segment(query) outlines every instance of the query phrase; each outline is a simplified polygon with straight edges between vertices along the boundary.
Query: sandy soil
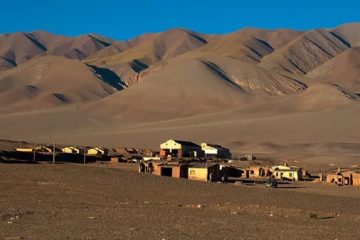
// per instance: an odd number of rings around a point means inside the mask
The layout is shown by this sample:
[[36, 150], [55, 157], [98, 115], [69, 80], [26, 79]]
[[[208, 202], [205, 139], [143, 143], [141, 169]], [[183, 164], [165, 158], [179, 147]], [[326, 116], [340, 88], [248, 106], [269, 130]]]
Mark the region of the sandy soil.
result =
[[320, 191], [307, 185], [295, 185], [289, 188], [267, 189], [261, 186], [254, 187], [238, 186], [231, 184], [206, 183], [137, 174], [130, 169], [126, 170], [67, 164], [23, 164], [0, 164], [0, 178], [0, 239], [288, 239], [355, 239], [359, 238], [360, 208], [360, 189], [352, 188], [341, 188], [341, 196], [334, 196], [333, 192], [338, 192], [339, 188], [327, 186]]
[[[126, 124], [117, 119], [101, 119], [92, 117], [74, 107], [56, 108], [52, 110], [0, 115], [0, 138], [5, 139], [24, 140], [29, 142], [50, 143], [97, 146], [147, 148], [158, 150], [160, 143], [172, 138], [190, 140], [198, 143], [205, 142], [218, 143], [231, 149], [233, 153], [251, 153], [264, 155], [283, 160], [292, 159], [298, 161], [321, 164], [317, 168], [323, 168], [331, 164], [343, 166], [359, 164], [360, 140], [358, 119], [360, 115], [359, 106], [352, 106], [332, 110], [301, 113], [287, 113], [277, 114], [263, 110], [258, 112], [231, 111], [162, 121], [142, 123], [136, 122]], [[139, 121], [143, 120], [141, 113], [138, 117]]]

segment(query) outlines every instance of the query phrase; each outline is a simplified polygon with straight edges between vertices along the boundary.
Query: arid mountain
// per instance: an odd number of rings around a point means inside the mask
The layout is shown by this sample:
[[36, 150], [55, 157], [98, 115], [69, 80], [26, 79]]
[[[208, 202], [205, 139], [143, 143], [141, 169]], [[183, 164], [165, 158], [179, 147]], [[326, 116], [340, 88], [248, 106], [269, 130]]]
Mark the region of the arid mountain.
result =
[[314, 70], [307, 75], [310, 77], [315, 78], [316, 81], [322, 81], [334, 83], [356, 92], [356, 93], [360, 93], [360, 47], [355, 47], [348, 50], [337, 56]]
[[116, 91], [116, 84], [121, 87], [120, 83], [113, 82], [107, 79], [103, 79], [96, 70], [77, 60], [72, 60], [57, 56], [43, 56], [36, 57], [17, 67], [0, 73], [0, 108], [4, 108], [8, 111], [13, 111], [17, 109], [28, 110], [33, 110], [57, 106], [61, 106], [66, 104], [93, 101], [108, 96]]
[[257, 29], [252, 29], [248, 28], [243, 30], [220, 37], [215, 39], [205, 46], [199, 49], [196, 53], [200, 54], [205, 52], [223, 56], [229, 57], [246, 62], [257, 63], [265, 56], [275, 51], [289, 42], [300, 35], [302, 34], [296, 31], [288, 30], [281, 30], [269, 31]]
[[[252, 101], [252, 97], [246, 93], [246, 91], [234, 83], [213, 66], [209, 63], [203, 62], [195, 60], [173, 64], [168, 64], [162, 71], [155, 74], [143, 81], [125, 90], [87, 106], [87, 111], [97, 115], [105, 115], [112, 114], [115, 118], [124, 119], [124, 117], [132, 121], [144, 121], [176, 118], [183, 116], [190, 116], [199, 113], [211, 112], [216, 108], [226, 108], [233, 107], [240, 104], [245, 101]], [[216, 89], [221, 89], [221, 91], [216, 91]], [[167, 103], [171, 104], [166, 107]], [[189, 108], [186, 106], [193, 106]]]
[[318, 29], [320, 30], [313, 30], [305, 33], [280, 49], [269, 55], [260, 63], [260, 66], [270, 70], [286, 72], [298, 74], [306, 74], [349, 48], [348, 44], [343, 41], [326, 30]]
[[47, 32], [41, 31], [36, 31], [31, 34], [46, 48], [46, 54], [51, 55], [59, 55], [64, 56], [71, 59], [78, 59], [80, 60], [85, 58], [110, 45], [111, 45], [112, 41], [107, 39], [100, 40], [103, 38], [90, 35], [83, 35], [74, 38], [56, 35], [51, 34]]
[[[89, 105], [90, 112], [105, 116], [111, 114], [115, 117], [123, 118], [125, 116], [129, 120], [132, 115], [131, 121], [137, 121], [169, 119], [185, 116], [193, 116], [202, 113], [207, 113], [222, 110], [247, 107], [249, 105], [270, 97], [292, 94], [298, 93], [306, 89], [306, 85], [300, 82], [282, 75], [270, 72], [251, 64], [244, 63], [234, 59], [223, 57], [217, 57], [215, 58], [172, 61], [157, 72], [153, 74], [145, 80], [130, 88], [112, 95], [98, 102]], [[170, 106], [164, 107], [162, 106], [167, 103], [171, 103]]]
[[[130, 62], [136, 60], [145, 64], [148, 65], [166, 58], [175, 57], [184, 53], [190, 51], [206, 44], [208, 36], [183, 29], [173, 29], [159, 34], [146, 34], [126, 42], [120, 45], [110, 46], [108, 48], [101, 51], [88, 58], [91, 61], [101, 61], [106, 64], [112, 64]], [[109, 49], [113, 49], [118, 48], [118, 54], [113, 55]], [[108, 52], [107, 55], [103, 53]]]
[[1, 61], [0, 64], [1, 70], [10, 68], [18, 65], [28, 60], [37, 55], [43, 54], [46, 50], [46, 47], [39, 42], [32, 34], [28, 33], [15, 33], [13, 34], [8, 34], [0, 35], [0, 57]]
[[[207, 39], [211, 39], [211, 36], [209, 36], [182, 29], [174, 29], [158, 34], [147, 34], [134, 39], [122, 44], [113, 45], [89, 57], [86, 61], [87, 63], [110, 68], [120, 75], [124, 81], [130, 86], [138, 82], [138, 73], [154, 64], [166, 59], [179, 56], [180, 55], [200, 47], [207, 43]], [[111, 54], [114, 52], [119, 52], [115, 54]]]
[[245, 29], [225, 35], [206, 35], [182, 29], [175, 29], [160, 33], [145, 34], [127, 41], [115, 41], [93, 34], [74, 38], [58, 36], [41, 31], [0, 35], [0, 113], [0, 138], [12, 138], [48, 142], [49, 135], [37, 135], [40, 131], [57, 137], [50, 139], [66, 143], [102, 144], [115, 145], [121, 144], [137, 147], [156, 146], [158, 142], [170, 138], [181, 138], [196, 141], [211, 141], [226, 144], [242, 151], [277, 151], [289, 149], [297, 154], [312, 149], [312, 142], [322, 151], [331, 152], [335, 149], [351, 149], [360, 142], [360, 127], [358, 123], [360, 103], [359, 67], [360, 59], [360, 24], [348, 24], [332, 29], [317, 29], [308, 31]]
[[38, 55], [57, 55], [64, 56], [71, 59], [83, 59], [92, 54], [110, 45], [112, 42], [101, 37], [97, 37], [90, 35], [84, 35], [74, 38], [50, 34], [50, 33], [43, 31], [36, 31], [31, 33], [17, 33], [0, 35], [0, 71], [14, 67]]
[[335, 35], [337, 37], [342, 40], [351, 47], [360, 46], [360, 23], [354, 23], [352, 24], [346, 24], [336, 28], [331, 31], [331, 33]]

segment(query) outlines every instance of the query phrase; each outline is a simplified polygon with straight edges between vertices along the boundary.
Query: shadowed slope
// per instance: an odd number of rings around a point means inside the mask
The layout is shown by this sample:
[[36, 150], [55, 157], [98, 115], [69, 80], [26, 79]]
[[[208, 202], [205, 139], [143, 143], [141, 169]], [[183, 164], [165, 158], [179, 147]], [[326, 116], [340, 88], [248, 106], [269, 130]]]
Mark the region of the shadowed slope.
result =
[[294, 40], [287, 45], [263, 59], [259, 65], [270, 70], [301, 74], [305, 74], [309, 72], [349, 48], [349, 46], [341, 40], [326, 30], [318, 29], [320, 30], [314, 30], [307, 32]]
[[358, 93], [360, 93], [360, 47], [352, 48], [339, 55], [321, 66], [317, 68], [307, 75], [312, 78], [316, 78], [316, 81], [322, 81], [331, 82], [342, 86]]
[[341, 39], [348, 44], [353, 47], [356, 46], [360, 46], [360, 23], [353, 23], [351, 24], [346, 24], [336, 28], [331, 31], [331, 33], [335, 34], [337, 37]]
[[72, 38], [58, 35], [54, 35], [44, 31], [37, 31], [32, 33], [32, 35], [47, 48], [46, 53], [50, 55], [58, 55], [73, 59], [83, 59], [92, 54], [110, 45], [112, 42], [106, 39], [101, 40], [94, 36], [90, 35], [82, 35], [78, 37]]
[[37, 55], [42, 54], [46, 51], [46, 47], [42, 44], [29, 33], [16, 33], [12, 34], [6, 34], [0, 35], [0, 55], [1, 59], [0, 70], [8, 69], [24, 62]]
[[154, 41], [154, 40], [159, 34], [155, 33], [151, 33], [149, 34], [144, 34], [137, 37], [133, 39], [126, 41], [120, 41], [114, 42], [109, 46], [89, 56], [87, 60], [91, 61], [89, 62], [102, 61], [106, 59], [106, 58], [116, 54], [120, 53], [129, 49], [150, 41]]
[[74, 59], [82, 59], [110, 45], [112, 41], [100, 36], [84, 35], [74, 38], [57, 35], [54, 35], [44, 31], [37, 31], [30, 33], [20, 33], [4, 34], [0, 35], [0, 71], [14, 67], [36, 56], [44, 54], [53, 55], [59, 55]]
[[106, 116], [110, 114], [115, 117], [127, 121], [150, 121], [195, 115], [206, 112], [223, 110], [225, 108], [233, 107], [244, 102], [252, 101], [251, 96], [238, 86], [227, 79], [212, 68], [200, 61], [195, 60], [174, 64], [170, 64], [157, 74], [153, 75], [147, 79], [132, 87], [88, 106], [86, 111], [91, 111], [97, 115]]
[[46, 107], [56, 106], [69, 103], [74, 103], [99, 99], [109, 95], [116, 91], [114, 88], [107, 84], [99, 77], [93, 69], [76, 60], [70, 60], [62, 57], [50, 56], [37, 57], [29, 61], [18, 67], [5, 71], [0, 74], [0, 107], [15, 111], [21, 109], [40, 109]]
[[283, 75], [268, 71], [250, 63], [246, 63], [229, 58], [219, 57], [208, 57], [206, 61], [210, 63], [228, 77], [232, 82], [240, 87], [245, 91], [252, 94], [260, 96], [277, 96], [293, 94], [301, 92], [306, 89], [307, 86], [303, 83], [295, 79]]
[[229, 34], [220, 37], [215, 39], [205, 46], [190, 54], [197, 54], [199, 55], [204, 52], [215, 54], [220, 56], [224, 56], [251, 63], [257, 63], [265, 56], [273, 52], [289, 42], [301, 34], [298, 32], [290, 30], [281, 30], [269, 31], [257, 29], [252, 29], [248, 28]]
[[197, 60], [196, 59], [181, 61], [171, 60], [168, 65], [162, 67], [160, 71], [153, 73], [150, 77], [125, 91], [117, 93], [87, 107], [91, 113], [92, 112], [99, 116], [108, 116], [109, 114], [125, 121], [150, 121], [183, 117], [234, 108], [244, 108], [251, 103], [261, 101], [261, 96], [265, 97], [296, 93], [303, 91], [306, 87], [306, 85], [292, 79], [277, 74], [273, 74], [250, 64], [246, 65], [234, 59], [217, 57]]
[[[146, 35], [140, 37], [129, 41], [127, 44], [119, 46], [112, 46], [88, 58], [86, 62], [93, 65], [105, 67], [108, 67], [117, 73], [129, 86], [138, 82], [138, 73], [149, 66], [168, 58], [175, 57], [204, 45], [207, 44], [206, 35], [199, 34], [194, 32], [182, 29], [173, 29], [162, 33]], [[118, 48], [120, 52], [114, 55], [106, 56], [116, 51], [115, 48]]]

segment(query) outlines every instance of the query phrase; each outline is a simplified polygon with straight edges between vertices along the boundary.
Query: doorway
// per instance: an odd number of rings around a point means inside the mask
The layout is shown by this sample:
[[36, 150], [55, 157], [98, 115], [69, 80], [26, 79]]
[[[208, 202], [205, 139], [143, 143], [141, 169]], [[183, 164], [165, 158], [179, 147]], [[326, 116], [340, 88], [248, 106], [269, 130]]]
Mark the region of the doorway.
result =
[[172, 168], [170, 167], [162, 167], [161, 170], [161, 176], [173, 177], [172, 176]]

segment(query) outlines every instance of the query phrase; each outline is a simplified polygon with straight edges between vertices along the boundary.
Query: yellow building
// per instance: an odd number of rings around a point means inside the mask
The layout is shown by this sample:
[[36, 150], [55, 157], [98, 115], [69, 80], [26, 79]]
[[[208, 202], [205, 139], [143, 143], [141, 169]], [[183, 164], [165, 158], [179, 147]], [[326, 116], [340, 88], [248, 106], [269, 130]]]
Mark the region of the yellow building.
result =
[[15, 150], [18, 152], [33, 152], [35, 148], [36, 153], [37, 152], [41, 152], [43, 153], [47, 152], [51, 153], [53, 151], [52, 148], [53, 147], [45, 146], [38, 146], [34, 148], [30, 147], [24, 147], [16, 148]]
[[279, 166], [275, 166], [271, 168], [272, 175], [277, 179], [281, 179], [297, 181], [302, 180], [302, 169], [294, 166], [288, 167], [290, 166], [281, 165]]
[[219, 164], [215, 164], [209, 165], [205, 164], [203, 165], [189, 166], [188, 169], [188, 180], [205, 181], [217, 181], [221, 179], [220, 167]]
[[187, 141], [175, 140], [171, 139], [161, 144], [160, 145], [160, 157], [165, 158], [169, 156], [174, 157], [180, 158], [185, 157], [191, 157], [198, 158], [203, 157], [203, 152], [200, 146], [192, 142]]
[[106, 152], [105, 149], [97, 147], [93, 148], [91, 148], [87, 150], [87, 154], [90, 155], [105, 155]]
[[60, 150], [64, 153], [80, 154], [80, 149], [76, 147], [71, 147], [71, 146], [69, 147], [65, 147]]
[[34, 148], [26, 147], [22, 147], [14, 149], [18, 152], [33, 152]]
[[229, 149], [225, 148], [220, 145], [216, 144], [205, 143], [201, 143], [201, 148], [205, 155], [205, 157], [211, 157], [225, 159], [229, 159], [231, 158], [231, 154]]

